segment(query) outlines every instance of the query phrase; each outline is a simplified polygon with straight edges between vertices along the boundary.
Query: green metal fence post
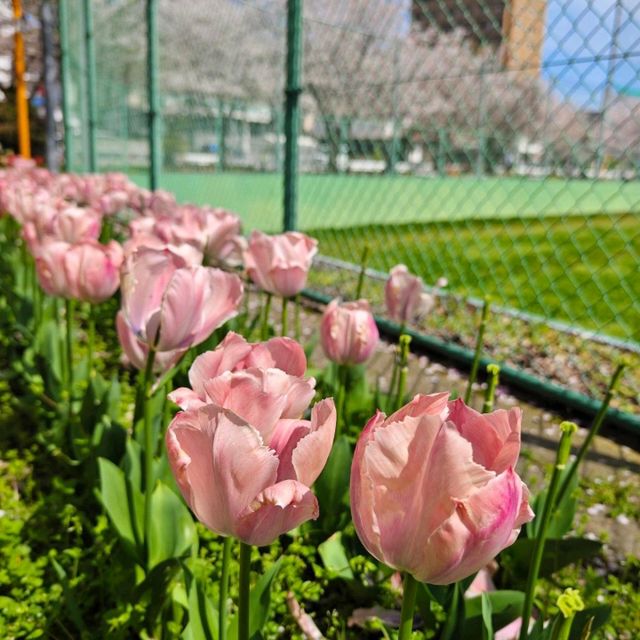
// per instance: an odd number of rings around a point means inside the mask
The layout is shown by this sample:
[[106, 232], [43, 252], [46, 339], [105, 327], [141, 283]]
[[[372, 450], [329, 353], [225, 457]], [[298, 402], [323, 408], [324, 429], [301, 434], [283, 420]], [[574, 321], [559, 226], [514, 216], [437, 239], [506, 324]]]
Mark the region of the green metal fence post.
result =
[[225, 170], [226, 158], [226, 124], [224, 110], [225, 107], [223, 99], [218, 99], [218, 114], [216, 120], [218, 151], [218, 170], [222, 172]]
[[85, 35], [86, 77], [87, 87], [88, 138], [88, 170], [93, 173], [97, 171], [97, 145], [96, 132], [97, 118], [96, 89], [96, 65], [95, 54], [94, 33], [91, 0], [84, 0], [83, 7]]
[[59, 38], [60, 46], [60, 63], [62, 87], [62, 106], [64, 129], [64, 165], [65, 171], [71, 170], [72, 146], [72, 136], [70, 118], [70, 83], [71, 79], [69, 57], [68, 13], [67, 4], [67, 0], [59, 0], [58, 7]]
[[149, 111], [148, 116], [149, 164], [149, 181], [150, 189], [154, 192], [159, 186], [160, 171], [162, 159], [161, 154], [161, 117], [159, 105], [158, 70], [158, 38], [157, 17], [158, 5], [157, 0], [147, 0], [146, 5], [147, 40], [147, 83]]
[[285, 231], [296, 229], [297, 209], [297, 188], [299, 113], [299, 98], [301, 91], [300, 80], [302, 49], [302, 0], [287, 0], [287, 51], [285, 101], [285, 154], [284, 177], [284, 213], [283, 226]]

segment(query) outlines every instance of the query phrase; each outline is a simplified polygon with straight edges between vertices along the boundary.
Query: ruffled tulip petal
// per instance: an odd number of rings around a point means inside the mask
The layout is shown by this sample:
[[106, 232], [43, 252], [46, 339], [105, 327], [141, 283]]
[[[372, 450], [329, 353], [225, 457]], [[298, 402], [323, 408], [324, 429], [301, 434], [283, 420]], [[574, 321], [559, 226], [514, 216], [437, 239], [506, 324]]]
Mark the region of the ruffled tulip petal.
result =
[[265, 372], [258, 370], [246, 370], [238, 372], [226, 372], [204, 383], [207, 399], [217, 405], [232, 410], [253, 426], [259, 429], [265, 441], [269, 442], [273, 430], [287, 403], [287, 396], [271, 389], [265, 379]]
[[238, 520], [251, 506], [263, 491], [275, 483], [278, 463], [277, 457], [263, 442], [258, 432], [239, 417], [216, 406], [210, 405], [196, 411], [179, 413], [169, 427], [166, 438], [170, 464], [185, 499], [198, 518], [213, 531], [225, 535], [235, 533]]
[[236, 528], [236, 536], [245, 543], [260, 546], [271, 544], [281, 534], [291, 530], [308, 520], [318, 518], [319, 510], [317, 499], [307, 486], [294, 480], [286, 480], [268, 487], [258, 494], [245, 513], [241, 515]]
[[[488, 482], [485, 486], [479, 489], [457, 503], [455, 512], [448, 521], [449, 526], [457, 531], [453, 542], [439, 529], [429, 542], [433, 549], [448, 550], [444, 555], [449, 556], [449, 566], [435, 572], [433, 566], [429, 573], [429, 581], [434, 584], [448, 584], [461, 579], [477, 571], [509, 544], [513, 537], [514, 530], [522, 500], [522, 483], [511, 468]], [[444, 546], [444, 538], [446, 538], [448, 546]]]
[[273, 338], [264, 343], [259, 343], [254, 346], [247, 358], [246, 367], [267, 368], [275, 368], [280, 369], [290, 375], [300, 377], [304, 375], [307, 366], [307, 362], [304, 350], [300, 344], [291, 338], [283, 337], [278, 338]]
[[206, 404], [193, 390], [185, 387], [180, 387], [171, 392], [167, 396], [167, 398], [179, 406], [182, 410], [186, 411], [199, 408]]
[[311, 414], [311, 421], [309, 434], [300, 439], [291, 456], [292, 465], [295, 470], [296, 478], [305, 485], [311, 486], [321, 473], [331, 452], [335, 434], [337, 416], [333, 398], [327, 398], [314, 405]]
[[449, 396], [449, 392], [442, 392], [427, 395], [423, 394], [417, 394], [411, 401], [394, 413], [389, 416], [386, 421], [388, 423], [403, 421], [406, 417], [417, 417], [423, 415], [437, 415], [444, 421], [449, 414], [448, 400]]
[[509, 410], [499, 410], [486, 414], [482, 414], [465, 405], [461, 398], [449, 404], [450, 413], [449, 418], [457, 427], [462, 436], [472, 443], [474, 458], [477, 463], [498, 473], [505, 471], [509, 466], [514, 466], [519, 456], [522, 413], [520, 409], [516, 407]]
[[280, 463], [278, 470], [278, 480], [295, 479], [308, 486], [312, 485], [320, 474], [330, 454], [335, 433], [336, 423], [336, 412], [333, 399], [326, 399], [314, 405], [311, 415], [311, 421], [301, 420], [279, 420], [268, 445], [277, 453]]

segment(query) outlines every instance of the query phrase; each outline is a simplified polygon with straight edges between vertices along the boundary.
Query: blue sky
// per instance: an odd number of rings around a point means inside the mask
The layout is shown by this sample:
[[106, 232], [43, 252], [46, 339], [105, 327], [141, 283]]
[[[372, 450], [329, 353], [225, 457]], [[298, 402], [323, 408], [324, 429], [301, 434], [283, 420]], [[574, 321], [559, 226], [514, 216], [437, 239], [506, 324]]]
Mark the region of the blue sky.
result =
[[608, 56], [612, 49], [616, 6], [621, 13], [621, 26], [617, 38], [618, 53], [628, 55], [627, 59], [618, 59], [615, 63], [612, 86], [619, 90], [640, 92], [640, 0], [548, 0], [546, 29], [543, 55], [544, 63], [543, 76], [558, 93], [569, 98], [578, 106], [596, 109], [601, 108], [609, 61], [605, 59], [592, 60]]

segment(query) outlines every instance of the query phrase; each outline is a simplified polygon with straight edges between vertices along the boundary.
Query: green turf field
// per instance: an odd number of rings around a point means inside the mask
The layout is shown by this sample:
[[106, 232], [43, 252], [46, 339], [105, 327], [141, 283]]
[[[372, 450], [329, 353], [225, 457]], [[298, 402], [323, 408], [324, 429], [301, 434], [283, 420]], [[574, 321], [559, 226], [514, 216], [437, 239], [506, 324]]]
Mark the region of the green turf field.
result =
[[[442, 275], [448, 278], [452, 292], [480, 297], [489, 294], [496, 303], [640, 344], [640, 183], [548, 179], [544, 181], [521, 178], [437, 178], [305, 175], [300, 177], [299, 228], [312, 232], [320, 241], [322, 254], [357, 263], [365, 242], [373, 247], [370, 267], [385, 270], [398, 263], [406, 263], [430, 284]], [[161, 186], [177, 194], [178, 200], [226, 207], [242, 215], [246, 231], [256, 227], [272, 232], [281, 230], [282, 208], [281, 176], [271, 174], [215, 174], [164, 173]], [[145, 183], [145, 176], [132, 176], [140, 185]]]
[[[301, 175], [299, 183], [299, 229], [335, 228], [375, 224], [401, 224], [412, 222], [452, 221], [474, 219], [513, 218], [610, 213], [626, 213], [640, 211], [640, 182], [569, 180], [556, 179], [538, 180], [528, 178], [470, 177], [424, 178], [408, 176]], [[278, 174], [179, 172], [164, 172], [161, 178], [162, 187], [176, 194], [179, 201], [218, 205], [238, 212], [244, 220], [246, 230], [257, 228], [272, 232], [282, 229], [282, 177]], [[146, 174], [130, 175], [140, 185], [146, 185]]]
[[359, 232], [352, 230], [314, 230], [313, 235], [319, 239], [324, 254], [351, 261], [362, 252], [365, 242], [372, 248], [370, 266], [385, 271], [397, 263], [406, 263], [430, 285], [441, 276], [447, 277], [451, 291], [469, 296], [491, 295], [492, 302], [624, 339], [640, 343], [640, 283], [638, 267], [640, 252], [640, 232], [637, 216], [629, 214], [613, 218], [608, 216], [574, 217], [562, 219], [450, 222], [434, 224], [415, 224], [400, 226], [373, 226]]

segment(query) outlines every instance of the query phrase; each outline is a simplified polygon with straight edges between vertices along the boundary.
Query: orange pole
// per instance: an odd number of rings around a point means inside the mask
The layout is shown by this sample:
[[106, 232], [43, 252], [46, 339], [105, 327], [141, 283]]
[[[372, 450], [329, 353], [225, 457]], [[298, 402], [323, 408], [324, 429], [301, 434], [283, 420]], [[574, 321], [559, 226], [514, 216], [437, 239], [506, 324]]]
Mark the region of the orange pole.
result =
[[24, 41], [20, 23], [21, 23], [23, 13], [21, 0], [13, 0], [13, 12], [15, 24], [15, 31], [14, 42], [15, 48], [14, 57], [16, 84], [16, 105], [17, 123], [19, 147], [19, 153], [23, 158], [31, 158], [31, 150], [27, 90], [24, 78], [25, 70], [25, 56]]

